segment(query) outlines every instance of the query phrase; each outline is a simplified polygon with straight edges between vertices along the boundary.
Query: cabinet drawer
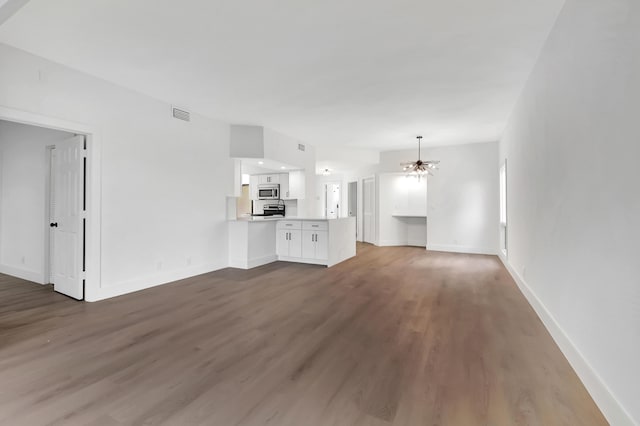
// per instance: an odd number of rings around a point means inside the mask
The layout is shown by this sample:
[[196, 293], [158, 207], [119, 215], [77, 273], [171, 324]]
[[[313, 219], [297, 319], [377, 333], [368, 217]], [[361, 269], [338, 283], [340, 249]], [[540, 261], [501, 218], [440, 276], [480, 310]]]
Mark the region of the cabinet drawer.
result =
[[278, 221], [277, 226], [278, 229], [302, 229], [302, 225], [301, 221], [294, 221], [280, 220], [282, 221]]
[[304, 221], [302, 225], [302, 229], [309, 230], [327, 230], [328, 228], [328, 223], [325, 221]]

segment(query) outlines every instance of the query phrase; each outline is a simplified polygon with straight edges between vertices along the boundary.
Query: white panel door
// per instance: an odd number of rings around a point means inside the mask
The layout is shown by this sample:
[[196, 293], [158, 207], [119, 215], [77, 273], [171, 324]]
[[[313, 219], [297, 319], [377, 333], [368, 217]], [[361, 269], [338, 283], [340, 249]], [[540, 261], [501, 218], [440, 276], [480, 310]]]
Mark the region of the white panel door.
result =
[[83, 258], [84, 239], [83, 218], [84, 168], [84, 136], [75, 136], [69, 139], [56, 143], [53, 171], [55, 206], [55, 215], [52, 219], [51, 226], [54, 230], [52, 273], [53, 282], [55, 291], [79, 300], [84, 298], [82, 262]]
[[328, 232], [324, 231], [315, 231], [315, 258], [319, 260], [324, 260], [328, 259]]
[[325, 184], [325, 205], [326, 209], [325, 216], [329, 219], [334, 219], [339, 217], [340, 201], [340, 184], [333, 183]]

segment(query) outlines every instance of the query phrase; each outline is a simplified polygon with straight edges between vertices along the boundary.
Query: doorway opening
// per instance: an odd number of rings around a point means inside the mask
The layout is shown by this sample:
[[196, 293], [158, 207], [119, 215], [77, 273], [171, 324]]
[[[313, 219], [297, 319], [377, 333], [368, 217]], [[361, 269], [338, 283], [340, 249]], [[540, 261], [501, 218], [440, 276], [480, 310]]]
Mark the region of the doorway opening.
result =
[[363, 214], [362, 218], [363, 234], [363, 242], [372, 244], [376, 244], [376, 203], [375, 180], [376, 179], [373, 177], [363, 179], [362, 183], [363, 191]]
[[355, 217], [356, 223], [356, 241], [358, 238], [358, 217], [357, 210], [358, 212], [357, 193], [358, 195], [357, 186], [357, 182], [348, 182], [348, 217]]
[[40, 284], [52, 284], [55, 291], [77, 300], [85, 300], [87, 205], [87, 139], [84, 135], [0, 119], [0, 167], [2, 179], [0, 179], [0, 272]]
[[325, 217], [329, 219], [335, 219], [340, 217], [341, 191], [341, 187], [340, 183], [324, 183], [325, 195]]

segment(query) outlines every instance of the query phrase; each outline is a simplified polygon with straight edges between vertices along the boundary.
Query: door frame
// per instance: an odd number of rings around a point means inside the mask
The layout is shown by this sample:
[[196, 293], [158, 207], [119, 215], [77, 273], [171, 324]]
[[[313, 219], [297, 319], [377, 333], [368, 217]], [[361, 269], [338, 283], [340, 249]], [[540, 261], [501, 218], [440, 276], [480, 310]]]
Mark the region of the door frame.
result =
[[362, 185], [362, 221], [361, 219], [362, 227], [362, 242], [366, 242], [365, 239], [365, 197], [366, 193], [365, 186], [365, 182], [370, 180], [373, 184], [373, 203], [372, 207], [373, 211], [372, 215], [373, 229], [374, 235], [370, 244], [378, 245], [378, 207], [377, 180], [376, 175], [373, 175], [364, 177], [361, 181]]
[[85, 186], [87, 207], [86, 212], [85, 245], [85, 282], [84, 301], [94, 301], [100, 299], [101, 288], [101, 138], [100, 133], [95, 126], [61, 119], [53, 117], [16, 109], [0, 106], [0, 119], [13, 122], [67, 132], [85, 136], [87, 150], [86, 154], [87, 158], [86, 179]]
[[337, 215], [338, 218], [341, 218], [340, 214], [342, 210], [342, 181], [328, 181], [323, 183], [324, 193], [324, 217], [327, 218], [328, 216], [328, 191], [327, 189], [328, 185], [338, 185], [339, 189], [339, 205]]

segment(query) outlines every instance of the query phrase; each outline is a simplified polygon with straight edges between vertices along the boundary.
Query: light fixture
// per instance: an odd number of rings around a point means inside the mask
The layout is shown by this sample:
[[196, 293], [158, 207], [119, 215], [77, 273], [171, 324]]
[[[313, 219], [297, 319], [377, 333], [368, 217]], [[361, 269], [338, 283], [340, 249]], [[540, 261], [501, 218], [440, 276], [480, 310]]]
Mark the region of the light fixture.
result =
[[285, 166], [281, 166], [281, 170], [282, 168], [283, 170], [287, 168]]
[[264, 161], [258, 161], [259, 166], [260, 165], [263, 165], [264, 163]]
[[327, 176], [331, 174], [331, 170], [328, 168], [326, 168], [321, 170], [321, 174], [324, 176]]
[[423, 161], [421, 159], [421, 142], [422, 136], [417, 136], [418, 142], [418, 160], [413, 162], [405, 162], [400, 164], [403, 168], [403, 169], [407, 174], [407, 176], [417, 176], [419, 181], [423, 175], [434, 175], [431, 171], [437, 169], [437, 165], [441, 162], [433, 160]]

